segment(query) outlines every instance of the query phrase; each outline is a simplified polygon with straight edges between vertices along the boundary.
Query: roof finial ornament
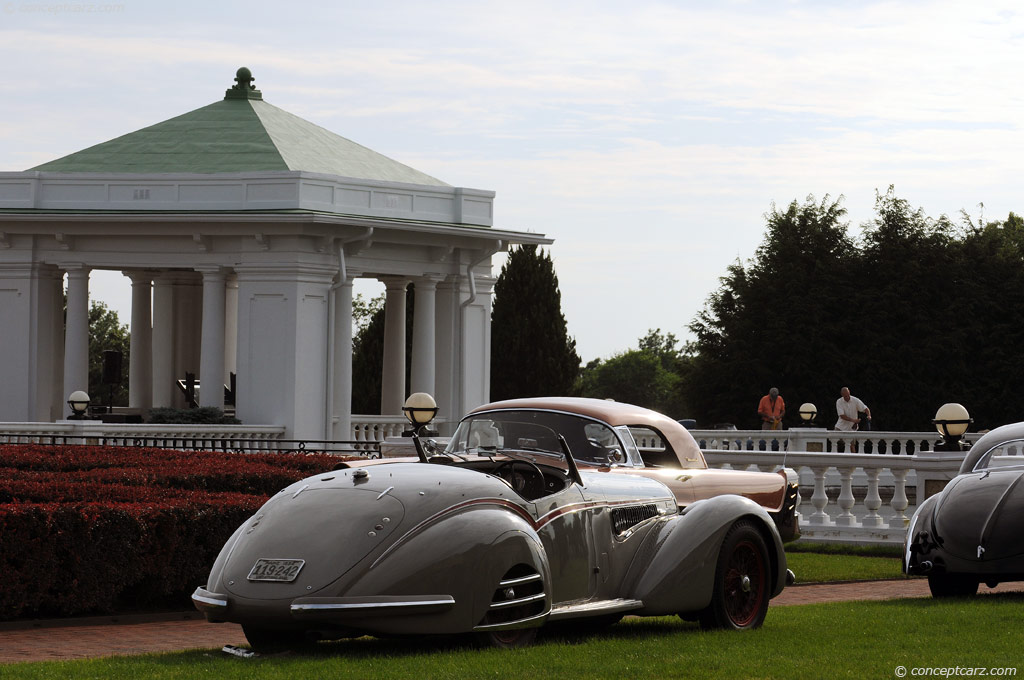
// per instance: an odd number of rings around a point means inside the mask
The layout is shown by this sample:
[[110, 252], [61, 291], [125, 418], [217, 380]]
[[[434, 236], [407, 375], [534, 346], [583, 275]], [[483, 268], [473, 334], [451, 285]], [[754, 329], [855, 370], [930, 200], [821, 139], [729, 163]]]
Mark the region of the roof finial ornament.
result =
[[238, 69], [235, 79], [236, 84], [226, 91], [225, 95], [225, 99], [253, 99], [262, 100], [262, 93], [251, 83], [254, 79], [251, 72], [248, 68], [244, 66]]

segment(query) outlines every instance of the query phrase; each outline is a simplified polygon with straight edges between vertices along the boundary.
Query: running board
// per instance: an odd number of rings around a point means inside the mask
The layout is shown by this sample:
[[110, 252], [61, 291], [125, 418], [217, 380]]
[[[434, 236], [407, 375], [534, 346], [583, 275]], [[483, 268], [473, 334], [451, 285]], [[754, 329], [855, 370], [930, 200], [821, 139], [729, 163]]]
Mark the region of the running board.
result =
[[575, 604], [561, 605], [550, 609], [549, 621], [564, 619], [589, 617], [628, 612], [642, 608], [644, 604], [641, 600], [627, 599], [613, 599], [609, 600], [596, 600]]

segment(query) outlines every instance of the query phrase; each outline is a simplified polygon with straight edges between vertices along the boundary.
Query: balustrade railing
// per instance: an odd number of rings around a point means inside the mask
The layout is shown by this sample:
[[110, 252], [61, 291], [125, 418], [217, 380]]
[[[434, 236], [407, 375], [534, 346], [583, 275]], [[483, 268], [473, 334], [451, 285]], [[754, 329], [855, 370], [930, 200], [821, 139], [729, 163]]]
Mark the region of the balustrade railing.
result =
[[0, 423], [0, 444], [85, 445], [148, 447], [184, 450], [228, 451], [252, 453], [297, 452], [323, 452], [371, 457], [380, 457], [380, 443], [375, 441], [333, 441], [306, 439], [284, 439], [285, 428], [280, 426], [240, 425], [209, 425], [195, 424], [179, 425], [113, 424], [94, 421], [59, 423]]
[[[269, 425], [205, 425], [201, 424], [171, 425], [105, 423], [90, 420], [49, 423], [30, 423], [18, 422], [0, 423], [0, 443], [73, 444], [94, 444], [116, 446], [142, 446], [194, 450], [225, 450], [250, 452], [305, 451], [328, 451], [379, 458], [382, 442], [391, 437], [399, 437], [410, 425], [403, 416], [353, 415], [349, 440], [339, 441], [304, 439], [285, 439], [285, 427]], [[436, 428], [447, 423], [443, 418], [432, 422]]]
[[704, 456], [710, 467], [772, 471], [784, 466], [797, 470], [801, 480], [801, 492], [797, 507], [803, 540], [872, 543], [902, 543], [906, 534], [906, 526], [918, 502], [939, 490], [958, 473], [965, 452], [922, 453], [913, 455], [881, 455], [858, 453], [827, 453], [788, 451], [739, 451], [703, 449]]
[[[762, 430], [689, 430], [702, 449], [758, 451], [791, 451], [829, 453], [862, 453], [896, 455], [912, 455], [920, 452], [933, 451], [935, 445], [942, 440], [937, 432], [915, 432], [863, 431], [844, 432], [819, 428], [794, 428], [787, 430], [770, 431]], [[973, 443], [979, 436], [976, 432], [964, 435], [965, 444]]]

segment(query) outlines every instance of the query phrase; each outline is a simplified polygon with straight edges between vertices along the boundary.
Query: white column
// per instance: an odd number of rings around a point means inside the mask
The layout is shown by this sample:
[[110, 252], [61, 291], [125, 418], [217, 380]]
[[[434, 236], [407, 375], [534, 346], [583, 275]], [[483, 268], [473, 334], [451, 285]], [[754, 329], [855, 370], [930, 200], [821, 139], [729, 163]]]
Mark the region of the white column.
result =
[[63, 365], [65, 334], [64, 329], [64, 310], [66, 302], [64, 297], [63, 280], [63, 274], [58, 271], [51, 292], [53, 313], [50, 319], [51, 329], [50, 333], [53, 343], [49, 369], [52, 373], [51, 404], [49, 412], [52, 416], [46, 420], [59, 420], [65, 417], [67, 395], [62, 395], [61, 391], [63, 387]]
[[88, 298], [89, 268], [80, 266], [67, 268], [68, 280], [65, 328], [64, 383], [63, 398], [67, 401], [68, 395], [77, 390], [88, 391], [88, 359], [89, 343], [88, 320]]
[[381, 415], [401, 415], [405, 399], [406, 289], [409, 280], [396, 277], [380, 277], [386, 287], [385, 308], [385, 333], [383, 353], [381, 408]]
[[132, 291], [131, 326], [129, 368], [129, 407], [147, 411], [152, 405], [152, 293], [152, 275], [142, 271], [129, 271], [124, 274], [131, 279]]
[[348, 280], [337, 284], [335, 288], [333, 316], [333, 336], [332, 361], [333, 365], [332, 400], [330, 435], [333, 440], [353, 440], [351, 420], [352, 398], [352, 315], [353, 281], [350, 275]]
[[174, 386], [174, 288], [172, 278], [165, 274], [155, 278], [153, 284], [152, 379], [152, 407], [169, 407], [173, 404]]
[[435, 342], [436, 332], [435, 319], [437, 279], [432, 276], [414, 279], [415, 292], [413, 318], [413, 332], [410, 385], [410, 393], [423, 392], [434, 395], [435, 391], [435, 371], [436, 361]]
[[224, 373], [225, 317], [225, 273], [220, 267], [209, 269], [202, 269], [203, 281], [201, 344], [200, 357], [200, 383], [199, 398], [200, 406], [223, 409], [224, 405], [223, 377]]

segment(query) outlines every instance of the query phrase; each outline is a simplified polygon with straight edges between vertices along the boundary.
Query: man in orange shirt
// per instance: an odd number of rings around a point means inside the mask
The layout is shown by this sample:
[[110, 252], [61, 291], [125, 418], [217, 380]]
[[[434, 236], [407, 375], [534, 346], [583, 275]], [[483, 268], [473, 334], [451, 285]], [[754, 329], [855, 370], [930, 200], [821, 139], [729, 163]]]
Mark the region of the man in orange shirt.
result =
[[777, 430], [782, 429], [782, 419], [785, 414], [785, 404], [777, 388], [772, 387], [767, 395], [764, 395], [759, 402], [758, 413], [762, 420], [761, 430]]

